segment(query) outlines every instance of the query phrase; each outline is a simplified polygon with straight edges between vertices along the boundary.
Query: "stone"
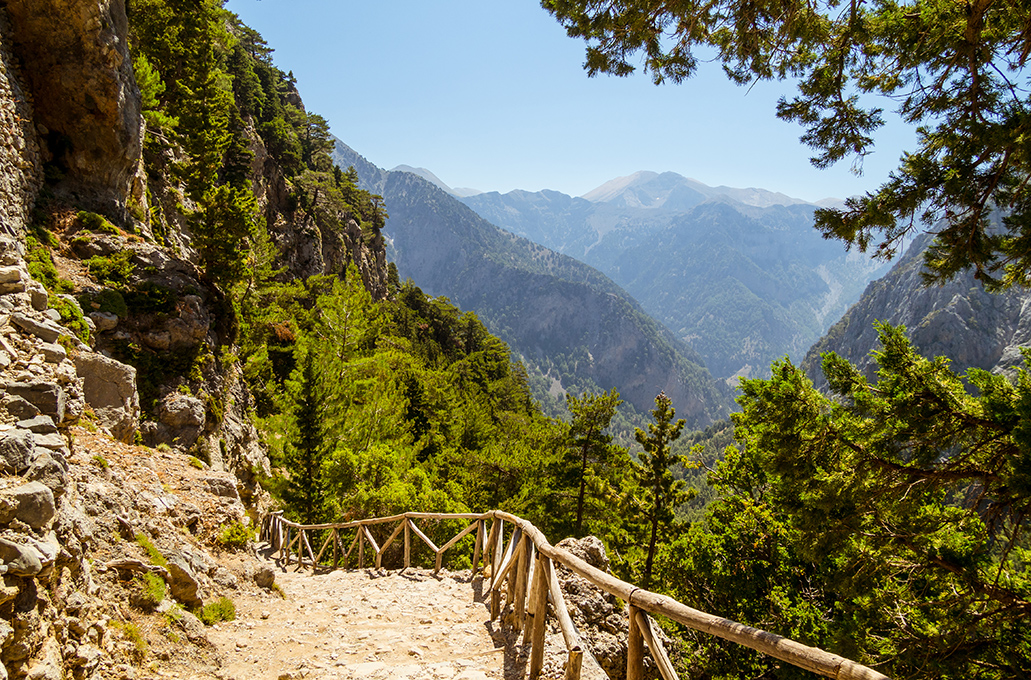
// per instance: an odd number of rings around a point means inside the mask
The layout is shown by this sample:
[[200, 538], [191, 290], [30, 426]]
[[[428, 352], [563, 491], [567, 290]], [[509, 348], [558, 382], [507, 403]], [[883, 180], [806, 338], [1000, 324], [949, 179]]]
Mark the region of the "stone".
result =
[[85, 400], [97, 416], [98, 424], [106, 429], [116, 438], [124, 442], [131, 441], [139, 425], [140, 410], [139, 399], [136, 387], [136, 368], [94, 352], [78, 352], [73, 359], [80, 377], [82, 377]]
[[33, 481], [13, 488], [3, 490], [0, 494], [16, 505], [15, 518], [23, 522], [34, 529], [39, 530], [47, 527], [53, 519], [56, 513], [55, 499], [52, 490], [42, 483]]
[[34, 280], [31, 280], [25, 283], [26, 290], [29, 295], [32, 308], [37, 311], [42, 311], [47, 309], [49, 305], [49, 295], [42, 283]]
[[195, 295], [185, 295], [179, 303], [179, 317], [168, 322], [167, 326], [170, 336], [170, 347], [177, 349], [195, 346], [204, 341], [207, 335], [211, 321], [201, 298]]
[[65, 417], [66, 405], [66, 395], [64, 390], [59, 384], [38, 379], [29, 381], [22, 381], [11, 383], [7, 386], [8, 393], [21, 397], [39, 409], [41, 413], [51, 416], [56, 423], [62, 423]]
[[[37, 449], [36, 455], [25, 476], [27, 480], [39, 482], [43, 484], [52, 491], [56, 499], [63, 495], [68, 486], [70, 479], [65, 465], [57, 458], [58, 452], [51, 453], [44, 449]], [[59, 437], [61, 435], [47, 435]]]
[[189, 607], [199, 607], [203, 605], [200, 584], [184, 556], [178, 552], [173, 551], [166, 555], [170, 580], [169, 584], [173, 597]]
[[118, 326], [119, 317], [113, 313], [105, 312], [92, 312], [87, 316], [94, 322], [97, 331], [101, 332], [113, 330]]
[[15, 313], [11, 315], [11, 321], [21, 329], [42, 339], [46, 342], [53, 343], [63, 336], [71, 337], [72, 333], [62, 326], [50, 320], [43, 321], [39, 321], [21, 313]]
[[194, 615], [187, 611], [180, 611], [178, 615], [177, 623], [184, 632], [189, 640], [197, 644], [204, 644], [208, 641], [204, 624]]
[[159, 417], [161, 422], [173, 428], [183, 428], [188, 427], [201, 428], [206, 423], [205, 404], [198, 398], [176, 392], [168, 395], [161, 401], [159, 408]]
[[44, 316], [45, 316], [52, 321], [60, 323], [61, 319], [61, 314], [58, 310], [51, 308], [43, 311]]
[[15, 395], [6, 395], [0, 403], [8, 414], [20, 419], [32, 418], [40, 414], [40, 410], [23, 398]]
[[67, 358], [67, 351], [61, 345], [52, 343], [43, 343], [40, 348], [44, 356], [45, 361], [49, 363], [59, 363], [63, 361]]
[[22, 281], [22, 270], [16, 266], [4, 266], [0, 268], [0, 283], [10, 283]]
[[67, 443], [62, 435], [58, 432], [50, 433], [34, 433], [33, 437], [37, 449], [42, 448], [62, 452], [67, 451]]
[[58, 430], [52, 419], [49, 416], [39, 415], [32, 418], [19, 421], [16, 426], [21, 429], [28, 430], [34, 433], [43, 434], [56, 433]]
[[149, 331], [143, 335], [143, 340], [146, 345], [151, 348], [160, 351], [168, 350], [171, 345], [171, 334], [166, 330], [157, 330], [155, 331]]
[[269, 567], [261, 567], [254, 573], [254, 582], [260, 587], [266, 589], [271, 589], [275, 583], [275, 573], [273, 569]]
[[18, 429], [0, 432], [0, 472], [8, 472], [20, 475], [30, 464], [35, 449], [34, 436], [29, 430]]
[[33, 547], [13, 542], [4, 538], [0, 538], [0, 559], [7, 568], [7, 573], [16, 576], [34, 576], [40, 573], [42, 566], [41, 556]]
[[203, 479], [209, 490], [213, 494], [218, 496], [239, 499], [239, 496], [235, 480], [219, 477], [208, 477]]

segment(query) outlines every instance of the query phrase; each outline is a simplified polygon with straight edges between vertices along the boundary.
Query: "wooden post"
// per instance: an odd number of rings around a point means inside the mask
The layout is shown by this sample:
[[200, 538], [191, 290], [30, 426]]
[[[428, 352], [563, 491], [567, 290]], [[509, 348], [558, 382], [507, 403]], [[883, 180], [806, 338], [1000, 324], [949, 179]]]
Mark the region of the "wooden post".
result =
[[639, 609], [636, 618], [638, 625], [650, 652], [658, 667], [663, 680], [680, 680], [657, 634], [652, 619], [643, 611]]
[[569, 651], [565, 671], [564, 680], [580, 680], [581, 670], [582, 666], [583, 652], [578, 646]]
[[289, 566], [290, 562], [290, 555], [289, 551], [290, 541], [290, 535], [291, 529], [288, 525], [286, 528], [286, 538], [283, 544], [283, 548], [281, 550], [281, 559], [285, 559], [285, 566]]
[[483, 520], [477, 520], [477, 526], [473, 560], [472, 565], [472, 572], [473, 578], [475, 578], [480, 559], [484, 535], [484, 525]]
[[626, 680], [643, 680], [644, 661], [643, 636], [637, 621], [637, 615], [641, 610], [633, 604], [628, 605], [629, 631], [627, 654], [627, 665]]
[[548, 558], [541, 555], [537, 558], [534, 574], [530, 604], [532, 626], [530, 630], [531, 650], [529, 665], [529, 680], [537, 680], [543, 666], [546, 630], [547, 602], [548, 590], [546, 585], [549, 580], [548, 572], [551, 566]]
[[524, 535], [522, 539], [524, 546], [520, 554], [520, 560], [517, 566], [516, 579], [514, 586], [514, 626], [518, 629], [522, 629], [525, 622], [526, 600], [531, 560], [531, 549], [533, 545], [528, 536]]
[[404, 568], [406, 569], [410, 568], [411, 560], [410, 561], [411, 550], [410, 527], [410, 522], [407, 517], [404, 520]]
[[[492, 548], [492, 571], [490, 585], [491, 591], [495, 590], [497, 575], [500, 569], [504, 551], [504, 527], [503, 520], [495, 518], [494, 525], [497, 528], [496, 539]], [[492, 528], [492, 534], [495, 529]]]
[[334, 570], [338, 568], [339, 560], [339, 532], [337, 528], [332, 529], [333, 551], [333, 566]]
[[362, 530], [363, 527], [359, 526], [358, 529], [358, 569], [362, 569], [364, 562], [364, 538]]

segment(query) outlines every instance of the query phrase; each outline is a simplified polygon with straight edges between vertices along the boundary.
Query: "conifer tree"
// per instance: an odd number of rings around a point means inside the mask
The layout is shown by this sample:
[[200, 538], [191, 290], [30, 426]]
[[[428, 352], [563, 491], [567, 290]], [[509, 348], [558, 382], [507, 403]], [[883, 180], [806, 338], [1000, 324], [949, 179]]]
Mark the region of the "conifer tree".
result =
[[638, 428], [635, 433], [636, 440], [645, 449], [640, 455], [640, 463], [634, 467], [644, 498], [644, 514], [649, 527], [648, 551], [643, 574], [643, 588], [649, 588], [660, 529], [669, 526], [674, 521], [674, 509], [689, 498], [684, 490], [685, 482], [674, 479], [670, 468], [681, 461], [681, 456], [672, 452], [671, 443], [679, 438], [685, 424], [685, 419], [673, 420], [675, 412], [670, 399], [661, 391], [655, 400], [656, 408], [651, 411], [655, 423], [648, 425], [648, 434]]
[[290, 473], [283, 494], [283, 499], [299, 521], [304, 524], [317, 524], [324, 518], [326, 509], [326, 486], [323, 467], [326, 457], [325, 433], [326, 429], [326, 405], [319, 378], [315, 354], [310, 348], [306, 348], [300, 361], [300, 365], [288, 383], [288, 388], [293, 401], [292, 410], [293, 425], [289, 442], [286, 448], [287, 463]]
[[604, 484], [603, 475], [622, 450], [612, 445], [612, 435], [606, 432], [618, 406], [623, 403], [614, 387], [610, 392], [599, 394], [586, 393], [579, 397], [567, 395], [567, 406], [572, 416], [567, 451], [567, 461], [578, 489], [576, 507], [576, 516], [573, 531], [575, 536], [582, 536], [585, 508], [589, 485], [600, 480]]

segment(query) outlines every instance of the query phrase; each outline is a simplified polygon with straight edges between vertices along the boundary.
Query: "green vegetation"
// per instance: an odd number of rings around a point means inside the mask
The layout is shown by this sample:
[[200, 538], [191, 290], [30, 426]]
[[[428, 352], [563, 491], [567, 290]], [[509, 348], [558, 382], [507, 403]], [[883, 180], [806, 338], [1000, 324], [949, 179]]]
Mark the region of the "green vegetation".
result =
[[134, 578], [134, 583], [137, 589], [135, 601], [142, 609], [152, 609], [157, 606], [165, 599], [167, 592], [165, 581], [159, 576], [151, 572], [146, 572]]
[[231, 599], [223, 596], [218, 599], [203, 606], [197, 613], [198, 617], [207, 627], [223, 621], [233, 621], [236, 617], [236, 609], [234, 604]]
[[98, 214], [86, 211], [81, 211], [77, 213], [77, 219], [82, 228], [90, 231], [115, 235], [120, 235], [120, 230], [103, 216]]
[[52, 296], [49, 301], [50, 307], [58, 311], [61, 316], [61, 323], [75, 334], [78, 339], [85, 343], [88, 343], [90, 334], [88, 325], [86, 323], [82, 311], [76, 303], [70, 300], [57, 296]]
[[96, 454], [91, 458], [91, 462], [95, 465], [103, 469], [108, 469], [109, 463], [102, 455]]
[[167, 567], [167, 560], [148, 537], [141, 533], [136, 533], [135, 538], [136, 542], [145, 550], [152, 564], [163, 567]]
[[254, 536], [251, 529], [237, 520], [223, 527], [218, 536], [218, 544], [226, 548], [239, 549], [246, 547], [249, 542], [253, 540]]
[[91, 276], [103, 285], [117, 288], [127, 286], [136, 266], [130, 261], [134, 253], [130, 250], [120, 250], [109, 256], [96, 255], [89, 258], [85, 262]]
[[132, 646], [130, 653], [130, 657], [134, 664], [140, 665], [146, 657], [149, 651], [149, 646], [145, 637], [137, 625], [130, 621], [122, 621], [115, 619], [110, 622], [112, 627], [119, 631]]

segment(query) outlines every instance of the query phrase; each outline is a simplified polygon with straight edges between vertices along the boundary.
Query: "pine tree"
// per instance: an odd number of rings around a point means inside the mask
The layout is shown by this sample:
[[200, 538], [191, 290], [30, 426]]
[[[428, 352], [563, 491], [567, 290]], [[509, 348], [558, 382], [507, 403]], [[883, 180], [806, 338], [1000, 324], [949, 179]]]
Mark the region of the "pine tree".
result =
[[674, 454], [671, 448], [672, 442], [679, 438], [685, 424], [685, 419], [673, 420], [675, 413], [671, 400], [661, 391], [655, 400], [656, 408], [651, 411], [655, 423], [648, 425], [648, 434], [638, 428], [634, 434], [637, 441], [645, 450], [640, 455], [640, 463], [635, 466], [635, 471], [643, 492], [645, 517], [649, 526], [648, 551], [643, 576], [643, 588], [649, 588], [660, 530], [674, 523], [674, 509], [689, 498], [684, 490], [685, 482], [674, 479], [670, 468], [681, 461], [681, 456]]
[[326, 515], [326, 485], [323, 468], [326, 457], [325, 433], [326, 429], [326, 403], [321, 389], [315, 354], [309, 347], [300, 359], [300, 366], [287, 384], [293, 403], [291, 436], [286, 448], [286, 462], [290, 473], [283, 494], [283, 499], [299, 522], [306, 524], [318, 524]]
[[567, 395], [567, 406], [572, 416], [566, 455], [567, 461], [578, 489], [576, 507], [576, 516], [573, 531], [575, 536], [582, 536], [588, 489], [592, 482], [606, 483], [603, 478], [612, 461], [623, 450], [612, 445], [612, 435], [605, 432], [609, 427], [617, 408], [622, 402], [617, 391], [613, 388], [610, 392], [599, 394], [586, 393], [579, 397]]

